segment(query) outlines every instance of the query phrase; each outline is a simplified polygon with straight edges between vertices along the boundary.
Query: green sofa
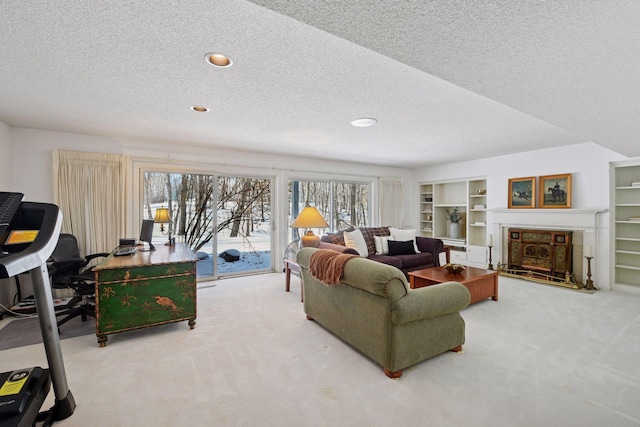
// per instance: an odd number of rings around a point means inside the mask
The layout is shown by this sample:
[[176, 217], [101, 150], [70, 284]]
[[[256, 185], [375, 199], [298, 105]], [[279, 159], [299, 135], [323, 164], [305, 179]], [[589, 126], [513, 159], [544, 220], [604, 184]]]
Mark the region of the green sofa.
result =
[[341, 284], [327, 285], [310, 275], [309, 264], [311, 256], [318, 248], [302, 248], [297, 255], [297, 261], [300, 266], [304, 292], [304, 309], [308, 319], [314, 320], [382, 366], [386, 375], [392, 378], [400, 378], [403, 369], [448, 350], [460, 351], [465, 339], [465, 325], [460, 313], [470, 302], [470, 294], [466, 287], [456, 282], [449, 282], [417, 289], [410, 289], [405, 276], [398, 268], [360, 257], [353, 258], [345, 264]]

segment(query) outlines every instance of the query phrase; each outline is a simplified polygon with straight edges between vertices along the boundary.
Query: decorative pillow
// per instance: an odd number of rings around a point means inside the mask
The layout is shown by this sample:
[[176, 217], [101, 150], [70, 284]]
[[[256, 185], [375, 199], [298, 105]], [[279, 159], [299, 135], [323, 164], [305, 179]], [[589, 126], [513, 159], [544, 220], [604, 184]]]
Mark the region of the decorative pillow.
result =
[[369, 253], [368, 252], [367, 245], [364, 239], [362, 232], [358, 229], [351, 232], [346, 231], [343, 233], [345, 242], [345, 246], [355, 249], [362, 257], [367, 257]]
[[340, 230], [334, 233], [327, 233], [321, 237], [321, 241], [327, 242], [330, 243], [342, 245], [344, 246], [345, 244], [343, 233], [345, 231], [352, 231], [356, 228], [352, 226], [350, 226], [345, 229], [341, 230]]
[[402, 241], [388, 240], [389, 252], [389, 256], [402, 255], [406, 255], [415, 254], [414, 247], [414, 242], [411, 240], [406, 241]]
[[374, 236], [375, 246], [375, 253], [380, 255], [384, 255], [388, 254], [389, 251], [388, 242], [391, 238], [392, 240], [392, 236]]
[[374, 254], [376, 251], [374, 236], [388, 236], [390, 235], [388, 227], [359, 227], [362, 233], [365, 241], [367, 245], [367, 249], [369, 254]]
[[395, 240], [400, 241], [405, 241], [412, 240], [414, 244], [414, 250], [416, 254], [420, 252], [415, 242], [416, 230], [414, 229], [408, 230], [393, 228], [389, 228], [391, 234]]

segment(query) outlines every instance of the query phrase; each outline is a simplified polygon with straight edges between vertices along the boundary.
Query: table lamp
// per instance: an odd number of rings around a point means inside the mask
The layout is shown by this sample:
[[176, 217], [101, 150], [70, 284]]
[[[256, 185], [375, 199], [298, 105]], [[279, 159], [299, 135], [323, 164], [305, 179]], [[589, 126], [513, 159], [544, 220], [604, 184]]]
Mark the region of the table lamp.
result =
[[306, 234], [300, 238], [301, 247], [318, 247], [320, 242], [320, 237], [313, 234], [311, 228], [325, 228], [330, 226], [315, 207], [307, 206], [300, 213], [296, 219], [292, 222], [291, 227], [296, 228], [307, 228]]
[[[155, 214], [154, 223], [158, 223], [161, 224], [160, 230], [163, 235], [165, 234], [165, 230], [164, 225], [172, 222], [170, 217], [168, 208], [163, 207], [157, 208]], [[167, 229], [169, 241], [165, 245], [173, 246], [172, 245], [171, 231]]]

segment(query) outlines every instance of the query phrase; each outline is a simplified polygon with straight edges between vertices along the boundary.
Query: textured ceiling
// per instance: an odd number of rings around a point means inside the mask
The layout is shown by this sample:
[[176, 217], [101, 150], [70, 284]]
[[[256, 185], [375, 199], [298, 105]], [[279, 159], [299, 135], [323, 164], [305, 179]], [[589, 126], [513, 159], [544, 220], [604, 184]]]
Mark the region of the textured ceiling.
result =
[[[628, 156], [640, 155], [640, 79], [640, 1], [536, 1], [432, 2], [387, 0], [377, 1], [286, 1], [194, 0], [187, 2], [156, 0], [86, 2], [62, 0], [55, 3], [3, 0], [0, 4], [0, 120], [9, 125], [130, 138], [202, 144], [248, 150], [409, 167], [472, 159], [592, 141]], [[224, 51], [235, 59], [232, 68], [216, 69], [204, 61], [206, 52]], [[354, 128], [348, 122], [358, 117], [376, 117], [380, 123], [372, 128]], [[212, 110], [206, 114], [190, 111], [191, 105], [205, 105]]]

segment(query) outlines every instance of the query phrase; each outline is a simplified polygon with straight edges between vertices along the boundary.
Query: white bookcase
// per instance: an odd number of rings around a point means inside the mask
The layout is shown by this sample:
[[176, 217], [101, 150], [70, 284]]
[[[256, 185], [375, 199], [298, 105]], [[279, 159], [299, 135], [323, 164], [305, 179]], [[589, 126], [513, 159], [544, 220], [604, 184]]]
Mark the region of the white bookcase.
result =
[[614, 287], [631, 287], [640, 293], [640, 160], [635, 161], [615, 162], [610, 163], [611, 185], [611, 206], [612, 210], [611, 219], [611, 266], [611, 282]]
[[[440, 238], [447, 245], [451, 247], [451, 262], [486, 268], [488, 264], [487, 231], [486, 178], [482, 177], [438, 182], [420, 183], [420, 236]], [[447, 211], [451, 212], [457, 208], [462, 218], [461, 225], [461, 234], [459, 238], [452, 238], [449, 233], [449, 222], [447, 216]]]
[[[467, 211], [468, 206], [467, 199], [467, 181], [452, 181], [454, 182], [433, 183], [434, 191], [434, 237], [441, 239], [448, 245], [455, 247], [465, 247], [466, 243], [467, 229], [466, 225], [468, 216]], [[462, 217], [461, 226], [461, 234], [460, 238], [452, 238], [449, 234], [449, 222], [447, 218], [447, 212], [451, 212], [456, 208]]]
[[419, 197], [420, 203], [420, 226], [419, 235], [427, 237], [433, 237], [433, 185], [429, 184], [420, 185], [420, 193]]

